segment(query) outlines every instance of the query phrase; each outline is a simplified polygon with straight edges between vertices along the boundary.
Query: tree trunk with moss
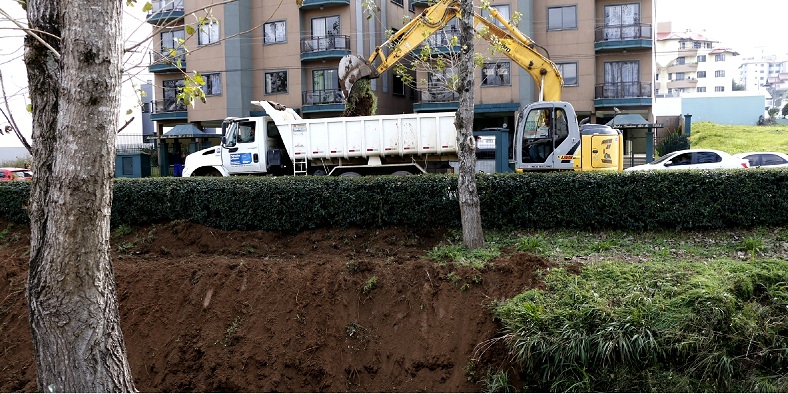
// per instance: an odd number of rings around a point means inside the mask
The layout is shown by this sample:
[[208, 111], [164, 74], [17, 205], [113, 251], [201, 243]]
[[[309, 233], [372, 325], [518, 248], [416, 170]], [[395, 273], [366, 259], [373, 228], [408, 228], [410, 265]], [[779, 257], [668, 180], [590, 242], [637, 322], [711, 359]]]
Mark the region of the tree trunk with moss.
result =
[[75, 0], [67, 3], [47, 0], [27, 0], [26, 7], [30, 28], [52, 47], [53, 51], [31, 36], [25, 38], [25, 62], [27, 67], [33, 120], [33, 168], [35, 175], [28, 209], [31, 223], [30, 262], [27, 293], [39, 391], [62, 392], [135, 392], [120, 326], [116, 288], [109, 250], [110, 219], [115, 152], [115, 139], [120, 103], [122, 45], [122, 1], [113, 0]]
[[471, 0], [460, 0], [461, 16], [459, 20], [459, 35], [460, 57], [457, 73], [457, 90], [459, 94], [459, 104], [455, 120], [455, 126], [458, 131], [459, 166], [458, 191], [464, 245], [469, 248], [479, 248], [484, 245], [479, 200], [476, 183], [476, 163], [475, 148], [476, 144], [473, 132], [474, 108], [474, 55], [473, 4]]

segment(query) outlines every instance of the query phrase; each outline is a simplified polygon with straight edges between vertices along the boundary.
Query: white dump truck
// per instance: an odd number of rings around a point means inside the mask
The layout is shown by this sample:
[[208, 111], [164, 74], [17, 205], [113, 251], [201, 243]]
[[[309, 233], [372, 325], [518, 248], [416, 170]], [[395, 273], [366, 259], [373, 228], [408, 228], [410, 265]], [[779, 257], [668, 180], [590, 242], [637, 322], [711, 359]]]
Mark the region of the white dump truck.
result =
[[401, 175], [431, 172], [452, 172], [452, 163], [457, 161], [457, 132], [454, 126], [455, 113], [451, 112], [314, 119], [303, 119], [291, 109], [269, 101], [254, 101], [267, 112], [265, 117], [229, 118], [225, 120], [225, 133], [221, 145], [193, 153], [186, 157], [183, 176], [206, 176], [253, 175], [331, 175], [350, 176], [387, 174]]
[[[221, 145], [196, 152], [186, 157], [182, 176], [278, 175], [330, 175], [349, 176], [372, 175], [401, 175], [425, 173], [451, 173], [456, 166], [458, 146], [454, 112], [303, 119], [292, 109], [267, 101], [254, 101], [267, 112], [264, 117], [226, 118]], [[488, 172], [513, 170], [517, 172], [567, 170], [583, 171], [618, 170], [622, 168], [622, 142], [620, 132], [603, 125], [577, 125], [575, 113], [570, 103], [557, 101], [541, 101], [530, 104], [522, 111], [514, 134], [504, 129], [480, 131], [477, 135], [496, 135], [494, 164]]]

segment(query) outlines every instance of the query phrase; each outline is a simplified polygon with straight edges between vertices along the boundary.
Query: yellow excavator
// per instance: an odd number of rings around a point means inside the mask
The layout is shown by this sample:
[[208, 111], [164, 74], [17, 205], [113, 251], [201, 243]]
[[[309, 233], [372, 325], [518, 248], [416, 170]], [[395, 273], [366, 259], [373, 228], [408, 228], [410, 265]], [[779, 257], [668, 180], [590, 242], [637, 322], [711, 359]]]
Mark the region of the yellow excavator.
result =
[[[519, 113], [512, 144], [515, 149], [512, 155], [515, 170], [519, 172], [539, 170], [623, 170], [623, 141], [620, 132], [607, 126], [579, 127], [573, 107], [567, 102], [560, 101], [563, 84], [563, 79], [557, 66], [550, 60], [534, 49], [538, 45], [492, 8], [488, 11], [506, 30], [474, 12], [474, 28], [479, 35], [497, 47], [504, 54], [530, 74], [539, 89], [539, 101], [532, 103]], [[347, 98], [354, 84], [362, 78], [374, 79], [393, 66], [459, 14], [459, 3], [455, 0], [439, 0], [395, 33], [385, 42], [376, 48], [368, 60], [356, 55], [347, 55], [340, 60], [338, 72], [340, 87]], [[389, 55], [383, 52], [389, 47]]]

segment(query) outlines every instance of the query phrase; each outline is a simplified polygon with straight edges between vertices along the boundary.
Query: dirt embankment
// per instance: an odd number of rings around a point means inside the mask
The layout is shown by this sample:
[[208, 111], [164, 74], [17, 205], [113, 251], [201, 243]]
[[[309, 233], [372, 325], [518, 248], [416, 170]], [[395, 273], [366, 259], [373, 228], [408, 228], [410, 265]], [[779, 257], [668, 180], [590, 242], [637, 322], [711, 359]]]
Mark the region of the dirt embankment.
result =
[[[257, 232], [222, 231], [180, 222], [137, 229], [112, 241], [122, 324], [131, 368], [139, 391], [220, 391], [271, 392], [478, 391], [482, 388], [470, 378], [483, 376], [488, 366], [506, 363], [505, 351], [499, 343], [489, 348], [480, 345], [500, 334], [488, 310], [492, 301], [511, 297], [538, 284], [534, 271], [548, 267], [548, 261], [524, 253], [498, 259], [485, 271], [439, 265], [423, 256], [446, 237], [441, 229], [372, 229], [318, 230], [292, 235]], [[35, 372], [24, 291], [27, 272], [28, 229], [20, 228], [7, 233], [0, 241], [0, 386], [1, 391], [35, 391]]]

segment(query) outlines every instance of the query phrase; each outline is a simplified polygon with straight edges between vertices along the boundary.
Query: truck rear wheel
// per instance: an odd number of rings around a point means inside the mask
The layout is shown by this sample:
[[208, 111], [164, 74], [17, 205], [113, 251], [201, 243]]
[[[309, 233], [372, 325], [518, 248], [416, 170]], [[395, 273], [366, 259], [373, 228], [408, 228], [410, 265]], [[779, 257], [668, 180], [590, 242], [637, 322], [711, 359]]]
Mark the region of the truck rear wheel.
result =
[[396, 171], [393, 173], [391, 174], [394, 176], [406, 176], [411, 175], [413, 174], [409, 171], [402, 170], [400, 171]]
[[352, 172], [345, 172], [338, 176], [347, 177], [359, 177], [361, 176], [359, 173], [350, 171]]

